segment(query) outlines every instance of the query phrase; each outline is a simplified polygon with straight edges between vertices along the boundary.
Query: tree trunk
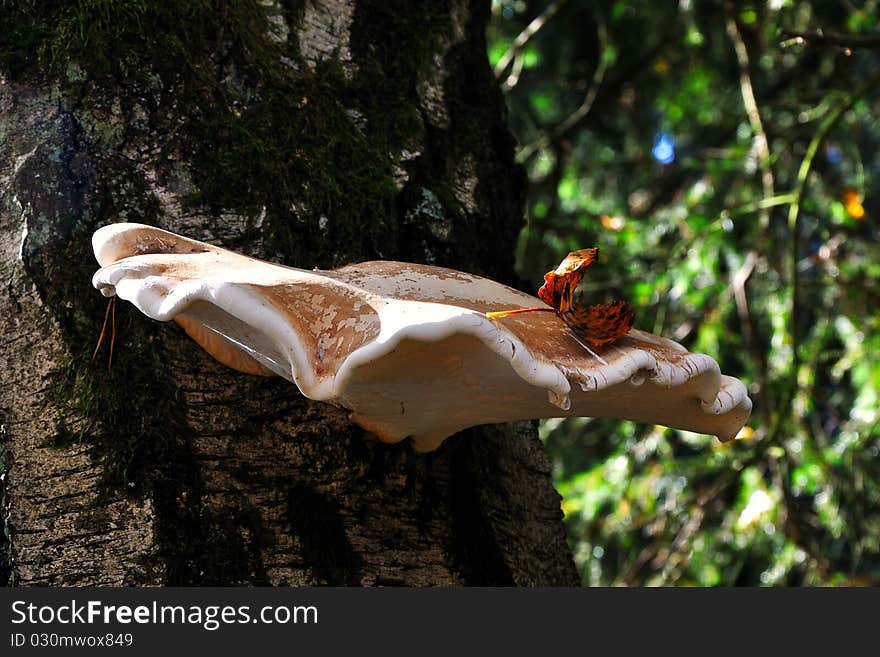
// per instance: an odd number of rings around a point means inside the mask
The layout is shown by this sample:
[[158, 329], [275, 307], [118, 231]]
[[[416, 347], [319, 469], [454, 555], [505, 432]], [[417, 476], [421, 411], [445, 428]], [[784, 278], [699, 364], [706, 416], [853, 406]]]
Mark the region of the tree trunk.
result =
[[485, 57], [484, 31], [489, 3], [366, 0], [166, 2], [115, 4], [112, 16], [94, 3], [31, 3], [0, 15], [0, 267], [0, 416], [5, 490], [0, 575], [20, 585], [200, 585], [215, 584], [332, 585], [578, 584], [545, 454], [531, 422], [476, 428], [450, 438], [438, 452], [419, 456], [406, 442], [389, 447], [349, 422], [343, 409], [306, 399], [288, 381], [239, 374], [213, 361], [175, 325], [155, 323], [124, 302], [116, 305], [112, 364], [107, 340], [92, 360], [107, 305], [89, 281], [96, 268], [89, 237], [97, 227], [115, 221], [141, 221], [268, 260], [296, 266], [329, 268], [367, 259], [396, 259], [444, 265], [513, 283], [512, 252], [521, 220], [524, 176], [515, 164], [503, 106]]

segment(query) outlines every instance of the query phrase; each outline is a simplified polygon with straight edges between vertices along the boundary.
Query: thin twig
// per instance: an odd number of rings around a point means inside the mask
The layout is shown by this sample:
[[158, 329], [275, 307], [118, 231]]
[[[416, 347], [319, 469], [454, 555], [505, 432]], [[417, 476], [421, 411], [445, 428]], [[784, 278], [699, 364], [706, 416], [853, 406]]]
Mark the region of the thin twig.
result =
[[[757, 152], [764, 198], [771, 198], [775, 196], [774, 183], [768, 139], [765, 131], [755, 96], [750, 74], [750, 65], [748, 51], [735, 19], [729, 15], [727, 22], [727, 32], [733, 44], [739, 67], [739, 84], [744, 107], [754, 135], [754, 142]], [[770, 215], [769, 208], [760, 207], [760, 221], [762, 229], [766, 230], [770, 222]]]
[[766, 356], [761, 347], [761, 343], [757, 338], [757, 332], [750, 310], [747, 288], [747, 283], [755, 270], [759, 259], [757, 251], [750, 251], [746, 257], [742, 265], [732, 278], [731, 286], [733, 290], [737, 311], [747, 347], [758, 373], [759, 385], [759, 400], [763, 425], [769, 428], [773, 415], [773, 411], [768, 381], [768, 369]]
[[699, 505], [692, 509], [690, 516], [676, 535], [670, 547], [670, 554], [661, 564], [656, 556], [652, 565], [657, 569], [661, 569], [662, 584], [671, 580], [675, 583], [681, 576], [682, 566], [692, 549], [691, 540], [701, 527], [705, 518], [705, 509]]
[[789, 193], [774, 196], [762, 198], [757, 201], [747, 203], [725, 210], [726, 216], [735, 216], [752, 213], [758, 210], [767, 209], [784, 205], [790, 205], [795, 199], [794, 195]]
[[835, 47], [847, 50], [851, 50], [860, 48], [873, 49], [880, 49], [880, 35], [869, 35], [834, 33], [821, 31], [802, 32], [784, 30], [780, 33], [786, 40], [782, 42], [781, 46], [798, 45], [807, 45], [823, 47]]
[[569, 0], [556, 0], [548, 5], [541, 14], [531, 21], [517, 36], [508, 49], [499, 60], [494, 69], [494, 74], [496, 79], [500, 79], [510, 65], [522, 52], [524, 48], [528, 43], [558, 12]]
[[597, 15], [598, 61], [591, 82], [590, 86], [581, 103], [574, 111], [552, 129], [549, 135], [544, 135], [534, 142], [522, 148], [517, 155], [517, 163], [525, 163], [537, 152], [553, 141], [559, 140], [577, 125], [587, 117], [594, 103], [608, 67], [608, 61], [604, 54], [607, 47], [608, 39], [607, 28], [601, 17]]
[[510, 73], [502, 85], [502, 90], [506, 92], [511, 90], [518, 84], [524, 65], [525, 58], [520, 51], [515, 57], [513, 66]]

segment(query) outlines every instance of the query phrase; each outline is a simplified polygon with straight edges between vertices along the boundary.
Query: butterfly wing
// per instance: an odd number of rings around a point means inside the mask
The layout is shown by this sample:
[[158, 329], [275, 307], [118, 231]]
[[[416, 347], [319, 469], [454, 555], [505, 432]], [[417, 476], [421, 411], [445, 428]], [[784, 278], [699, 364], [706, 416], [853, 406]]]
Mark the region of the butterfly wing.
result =
[[577, 302], [559, 313], [564, 322], [574, 331], [576, 335], [595, 347], [610, 343], [626, 334], [633, 327], [634, 315], [632, 307], [626, 301], [615, 301], [605, 304], [589, 306], [584, 306]]
[[599, 249], [594, 247], [571, 252], [554, 271], [548, 272], [544, 277], [544, 283], [538, 292], [539, 298], [554, 309], [576, 335], [594, 347], [612, 342], [624, 335], [632, 328], [634, 319], [632, 307], [626, 301], [618, 301], [600, 305], [585, 306], [579, 301], [574, 301], [574, 293], [589, 267], [598, 259]]
[[586, 269], [598, 259], [599, 248], [587, 248], [569, 253], [555, 270], [547, 273], [544, 277], [545, 282], [539, 290], [538, 295], [540, 299], [550, 306], [562, 312], [566, 311], [572, 304], [572, 298], [575, 290], [585, 275]]

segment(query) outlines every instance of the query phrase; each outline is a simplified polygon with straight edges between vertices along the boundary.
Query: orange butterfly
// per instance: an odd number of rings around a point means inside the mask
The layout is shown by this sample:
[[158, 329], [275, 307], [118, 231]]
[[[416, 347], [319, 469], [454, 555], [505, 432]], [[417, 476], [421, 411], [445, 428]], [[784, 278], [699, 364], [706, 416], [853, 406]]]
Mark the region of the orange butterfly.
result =
[[496, 319], [525, 312], [546, 311], [555, 312], [576, 335], [595, 347], [610, 343], [626, 334], [633, 326], [634, 316], [632, 307], [626, 301], [616, 301], [600, 305], [584, 306], [580, 297], [574, 300], [575, 290], [583, 278], [587, 269], [598, 259], [599, 248], [588, 248], [569, 253], [556, 269], [545, 274], [544, 283], [538, 291], [539, 298], [552, 308], [530, 308], [486, 313], [487, 317]]

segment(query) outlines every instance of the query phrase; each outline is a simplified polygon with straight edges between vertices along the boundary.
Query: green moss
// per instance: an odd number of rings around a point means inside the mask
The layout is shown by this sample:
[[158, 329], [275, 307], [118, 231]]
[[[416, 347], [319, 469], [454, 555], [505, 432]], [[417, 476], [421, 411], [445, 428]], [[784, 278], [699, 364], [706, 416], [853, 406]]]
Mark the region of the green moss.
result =
[[[180, 438], [169, 431], [169, 427], [178, 426], [173, 409], [179, 406], [172, 383], [164, 378], [165, 367], [160, 358], [161, 350], [155, 344], [155, 325], [144, 320], [137, 311], [119, 304], [117, 311], [117, 336], [113, 351], [112, 367], [108, 367], [109, 334], [105, 340], [103, 350], [95, 361], [90, 360], [90, 354], [82, 352], [71, 360], [56, 385], [56, 398], [69, 413], [70, 423], [60, 423], [55, 441], [58, 446], [87, 439], [91, 447], [92, 455], [103, 464], [104, 487], [111, 490], [123, 489], [139, 494], [156, 487], [156, 477], [165, 478], [173, 475], [167, 471], [168, 464], [185, 460], [185, 446]], [[94, 342], [99, 334], [102, 311], [92, 314], [97, 321], [89, 323], [94, 330], [87, 334]]]
[[156, 511], [159, 546], [152, 571], [181, 572], [172, 566], [190, 557], [181, 554], [181, 546], [199, 546], [204, 561], [212, 558], [203, 529], [179, 512], [175, 498], [184, 490], [198, 501], [203, 487], [194, 457], [181, 429], [187, 425], [177, 410], [181, 405], [163, 358], [158, 336], [159, 325], [148, 321], [129, 304], [116, 304], [112, 368], [108, 363], [111, 327], [95, 360], [91, 359], [109, 303], [89, 285], [95, 266], [91, 251], [91, 233], [121, 207], [151, 223], [159, 222], [157, 202], [133, 172], [114, 159], [97, 159], [71, 115], [63, 115], [48, 142], [42, 145], [20, 170], [13, 187], [22, 204], [29, 208], [28, 237], [22, 248], [22, 261], [44, 304], [59, 327], [71, 358], [54, 374], [52, 392], [58, 413], [55, 432], [44, 445], [62, 448], [75, 443], [86, 444], [93, 459], [102, 465], [95, 506], [122, 495], [151, 496]]
[[209, 78], [208, 55], [218, 53], [221, 44], [230, 51], [235, 50], [250, 62], [265, 60], [267, 47], [265, 9], [254, 0], [74, 0], [2, 0], [0, 16], [0, 60], [11, 75], [20, 78], [41, 71], [48, 77], [57, 78], [77, 69], [68, 81], [90, 81], [96, 84], [145, 82], [156, 72], [165, 83], [171, 75], [190, 80]]
[[[190, 445], [180, 430], [187, 424], [178, 411], [182, 406], [162, 358], [157, 324], [146, 320], [136, 309], [127, 304], [117, 304], [112, 366], [109, 362], [109, 330], [95, 360], [90, 357], [101, 328], [107, 301], [89, 289], [78, 296], [79, 308], [59, 316], [75, 356], [57, 378], [54, 391], [57, 404], [66, 411], [54, 438], [60, 446], [78, 441], [88, 445], [92, 458], [102, 465], [96, 506], [122, 493], [138, 497], [149, 496], [155, 508], [158, 549], [152, 556], [145, 556], [137, 571], [165, 574], [167, 584], [224, 583], [241, 576], [243, 548], [237, 528], [231, 525], [228, 515], [204, 506], [204, 485]], [[72, 277], [73, 285], [89, 280], [84, 271], [82, 276]], [[61, 288], [59, 299], [74, 294]]]
[[[95, 131], [106, 140], [121, 139], [137, 143], [148, 130], [169, 135], [155, 161], [161, 174], [170, 175], [182, 159], [195, 189], [184, 202], [220, 217], [225, 212], [262, 217], [267, 247], [292, 263], [331, 267], [357, 259], [398, 256], [397, 218], [400, 210], [392, 175], [396, 155], [422, 133], [423, 123], [415, 99], [419, 73], [438, 47], [437, 38], [448, 30], [448, 3], [426, 2], [416, 11], [408, 2], [359, 2], [352, 29], [352, 50], [357, 52], [358, 70], [348, 76], [337, 62], [322, 64], [315, 71], [302, 60], [295, 37], [303, 3], [285, 2], [279, 8], [291, 27], [286, 41], [270, 38], [266, 7], [256, 0], [201, 1], [83, 0], [76, 2], [1, 2], [4, 8], [0, 22], [0, 65], [15, 79], [47, 75], [57, 82], [70, 102], [88, 112], [105, 104], [124, 117], [107, 122]], [[134, 120], [138, 112], [150, 115], [146, 122]], [[121, 95], [121, 102], [107, 99], [106, 93]]]
[[[368, 133], [369, 121], [364, 122], [356, 105], [347, 106], [339, 92], [345, 78], [338, 66], [325, 65], [314, 73], [285, 72], [280, 80], [269, 84], [245, 105], [215, 111], [191, 126], [193, 147], [190, 173], [197, 192], [185, 198], [187, 205], [210, 209], [216, 215], [229, 210], [254, 217], [264, 212], [268, 221], [266, 235], [269, 248], [293, 263], [324, 266], [339, 265], [358, 258], [377, 256], [396, 240], [395, 189], [390, 175], [392, 146]], [[385, 236], [386, 245], [379, 244], [378, 235]]]
[[[258, 550], [243, 540], [240, 527], [246, 527], [249, 535], [258, 535], [258, 519], [235, 516], [206, 504], [204, 486], [190, 445], [178, 431], [187, 424], [174, 410], [182, 407], [173, 384], [167, 377], [158, 342], [157, 325], [144, 319], [137, 310], [121, 304], [117, 309], [117, 333], [112, 365], [108, 367], [109, 346], [106, 340], [94, 362], [86, 352], [72, 360], [55, 387], [56, 400], [66, 409], [70, 423], [59, 427], [56, 440], [63, 443], [82, 441], [89, 446], [91, 456], [103, 465], [96, 506], [122, 491], [133, 496], [150, 496], [156, 510], [158, 549], [155, 554], [143, 557], [136, 570], [144, 576], [162, 572], [168, 585], [216, 584], [243, 581], [261, 569], [255, 562]], [[88, 336], [96, 340], [103, 312], [88, 311]]]

